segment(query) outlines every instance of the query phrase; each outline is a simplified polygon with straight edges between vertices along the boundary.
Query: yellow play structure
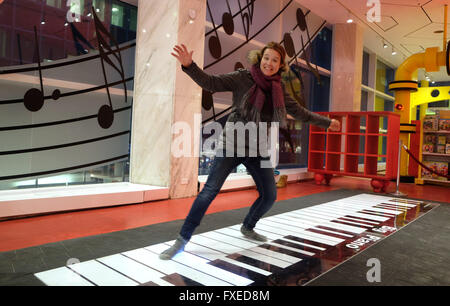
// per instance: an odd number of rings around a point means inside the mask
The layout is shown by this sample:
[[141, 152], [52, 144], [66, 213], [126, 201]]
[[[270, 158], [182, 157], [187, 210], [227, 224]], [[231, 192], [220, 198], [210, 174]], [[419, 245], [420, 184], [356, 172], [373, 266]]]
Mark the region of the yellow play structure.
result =
[[[444, 23], [443, 46], [441, 52], [438, 47], [427, 48], [423, 53], [414, 54], [405, 60], [398, 68], [395, 75], [395, 80], [389, 84], [389, 89], [395, 92], [395, 104], [394, 111], [400, 115], [400, 121], [403, 126], [400, 130], [407, 130], [411, 128], [407, 126], [416, 116], [417, 106], [422, 105], [420, 108], [420, 118], [417, 119], [423, 121], [426, 111], [426, 105], [431, 102], [450, 99], [450, 86], [444, 87], [429, 87], [427, 82], [422, 82], [419, 89], [417, 78], [417, 69], [424, 68], [426, 72], [439, 71], [442, 66], [446, 67], [448, 75], [450, 76], [450, 49], [450, 40], [447, 44], [447, 4], [444, 7]], [[403, 151], [401, 156], [400, 173], [401, 176], [408, 176], [408, 160], [406, 152]], [[403, 144], [410, 148], [409, 133], [400, 133], [400, 138]], [[420, 142], [420, 156], [422, 156], [422, 136]]]

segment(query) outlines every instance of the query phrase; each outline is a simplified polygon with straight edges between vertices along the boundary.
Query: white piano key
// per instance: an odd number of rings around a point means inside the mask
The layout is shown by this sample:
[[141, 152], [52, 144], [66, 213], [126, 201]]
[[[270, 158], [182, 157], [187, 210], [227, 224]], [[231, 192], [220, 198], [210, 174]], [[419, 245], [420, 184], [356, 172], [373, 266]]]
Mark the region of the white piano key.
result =
[[[339, 243], [311, 235], [309, 234], [313, 234], [315, 233], [297, 230], [295, 231], [282, 229], [277, 227], [275, 227], [270, 224], [269, 225], [262, 222], [266, 220], [259, 220], [261, 221], [257, 223], [256, 228], [272, 232], [276, 232], [284, 236], [288, 236], [290, 235], [305, 239], [323, 244], [334, 246], [338, 244], [340, 244]], [[320, 235], [323, 236], [325, 235]]]
[[226, 254], [231, 254], [243, 249], [240, 247], [236, 247], [236, 246], [225, 243], [220, 242], [216, 240], [212, 239], [203, 236], [197, 235], [192, 236], [192, 237], [190, 241], [195, 243], [212, 249]]
[[[220, 268], [207, 264], [209, 261], [200, 257], [190, 254], [186, 252], [182, 252], [173, 258], [173, 260], [181, 264], [183, 264], [197, 270], [210, 275], [221, 280], [237, 286], [246, 286], [254, 282], [253, 281]], [[146, 247], [146, 249], [150, 250], [156, 253], [164, 252], [164, 247], [156, 245], [157, 246]]]
[[159, 272], [132, 259], [121, 254], [117, 254], [109, 256], [98, 258], [97, 260], [132, 279], [142, 284], [146, 283], [150, 281], [159, 285], [166, 286], [173, 286], [172, 284], [161, 279], [165, 274]]
[[[294, 225], [298, 223], [303, 222], [304, 221], [293, 215], [276, 215], [278, 216], [274, 216], [273, 220], [279, 220], [279, 222], [284, 222], [288, 224]], [[332, 234], [339, 235], [344, 237], [348, 237], [350, 238], [355, 236], [343, 233], [325, 229], [321, 229], [319, 230], [324, 231]], [[321, 220], [321, 222], [311, 222], [307, 221], [310, 225], [306, 228], [317, 228], [318, 225], [326, 226], [323, 222], [325, 221]]]
[[225, 235], [231, 236], [231, 237], [247, 241], [247, 242], [256, 243], [257, 243], [256, 241], [246, 237], [239, 231], [229, 228], [222, 228], [224, 229], [219, 229], [214, 231]]
[[312, 215], [322, 218], [320, 219], [332, 220], [346, 215], [346, 212], [341, 212], [323, 211], [313, 210], [309, 209], [305, 209], [302, 211], [300, 211], [304, 214]]
[[[346, 201], [358, 203], [375, 204], [383, 202], [391, 202], [405, 204], [405, 206], [412, 207], [416, 206], [416, 205], [421, 203], [422, 202], [417, 202], [415, 206], [415, 204], [411, 203], [403, 203], [401, 198], [398, 202], [397, 199], [390, 197], [385, 197], [381, 196], [379, 197], [368, 195], [361, 195], [363, 196], [355, 197], [351, 197], [339, 200], [342, 201]], [[409, 202], [413, 202], [415, 201], [407, 200]]]
[[106, 266], [95, 260], [91, 260], [75, 264], [69, 266], [69, 268], [73, 270], [97, 285], [102, 286], [134, 286], [139, 285], [139, 283], [129, 278]]
[[247, 264], [233, 259], [225, 257], [224, 257], [220, 260], [228, 262], [234, 265], [239, 266], [248, 270], [261, 274], [265, 276], [269, 276], [273, 273], [270, 272]]
[[405, 213], [402, 211], [396, 211], [388, 209], [377, 208], [373, 207], [369, 207], [364, 209], [364, 210], [369, 211], [381, 212], [381, 213], [393, 215], [399, 215]]
[[[356, 234], [359, 234], [367, 230], [367, 228], [355, 227], [356, 226], [345, 225], [323, 220], [317, 221], [314, 220], [314, 217], [308, 215], [297, 213], [295, 215], [296, 219], [291, 222], [295, 222], [299, 224], [306, 223], [304, 224], [309, 224], [309, 228], [315, 226], [320, 225], [348, 232]], [[290, 215], [294, 217], [294, 214]]]
[[289, 239], [285, 237], [280, 240], [283, 240], [292, 243], [293, 243], [310, 248], [316, 249], [320, 251], [324, 251], [327, 249], [325, 248], [313, 245], [306, 243], [293, 240]]
[[396, 201], [388, 200], [390, 201], [382, 201], [386, 203], [395, 204], [401, 206], [411, 208], [415, 208], [417, 205], [421, 205], [418, 203], [419, 204], [404, 203]]
[[226, 254], [212, 249], [195, 243], [191, 241], [185, 245], [185, 252], [188, 252], [192, 254], [206, 259], [212, 261], [217, 259], [221, 259], [225, 256], [228, 254]]
[[311, 237], [315, 237], [333, 242], [337, 244], [342, 242], [345, 240], [343, 239], [337, 238], [330, 236], [322, 234], [319, 234], [307, 231], [299, 227], [298, 227], [287, 225], [273, 221], [264, 219], [264, 220], [260, 221], [266, 224], [266, 225], [273, 226], [277, 228], [281, 228], [282, 229], [291, 231], [294, 235], [297, 233], [302, 233], [306, 235], [310, 235]]
[[367, 205], [352, 203], [346, 203], [342, 205], [344, 205], [347, 207], [354, 208], [352, 209], [367, 210], [372, 210], [380, 212], [392, 214], [396, 214], [397, 215], [403, 213], [401, 212], [397, 212], [389, 211], [385, 209], [381, 209], [372, 207], [372, 205]]
[[375, 225], [379, 225], [380, 223], [381, 222], [377, 222], [366, 220], [364, 220], [360, 218], [345, 216], [341, 216], [343, 217], [339, 217], [338, 221], [340, 219], [347, 219], [352, 221], [361, 222], [367, 223]]
[[301, 258], [294, 257], [289, 255], [278, 252], [264, 248], [259, 247], [255, 247], [250, 249], [249, 250], [268, 256], [279, 259], [284, 261], [289, 262], [293, 264], [298, 262], [301, 261]]
[[250, 250], [250, 251], [275, 258], [283, 260], [289, 262], [293, 264], [298, 262], [301, 261], [301, 258], [296, 257], [285, 254], [275, 251], [264, 248], [259, 247], [255, 247], [248, 250]]
[[57, 268], [41, 272], [34, 274], [38, 279], [42, 281], [45, 285], [50, 286], [94, 286], [94, 284], [85, 279], [75, 272], [64, 266], [64, 267]]
[[[266, 236], [269, 240], [273, 240], [282, 239], [288, 242], [289, 242], [301, 245], [307, 247], [316, 249], [322, 251], [326, 250], [326, 248], [321, 247], [313, 245], [306, 243], [299, 242], [294, 240], [290, 240], [284, 236], [292, 235], [292, 233], [290, 232], [284, 232], [285, 235], [274, 233], [263, 228], [264, 226], [265, 225], [260, 226], [259, 227], [257, 223], [257, 227], [254, 229], [259, 233]], [[229, 228], [239, 232], [240, 233], [239, 228], [240, 230], [240, 225], [230, 226]]]
[[228, 243], [235, 246], [243, 248], [250, 248], [255, 246], [259, 244], [261, 244], [261, 242], [258, 243], [257, 241], [252, 242], [233, 237], [217, 232], [212, 231], [210, 232], [206, 232], [199, 235], [202, 236], [226, 243]]
[[292, 251], [296, 252], [309, 256], [313, 256], [316, 254], [311, 252], [310, 252], [300, 249], [288, 246], [274, 242], [270, 242], [267, 244], [282, 248]]
[[369, 229], [375, 226], [372, 226], [374, 225], [359, 223], [361, 222], [356, 222], [340, 218], [341, 219], [336, 219], [335, 221], [345, 222], [346, 224], [350, 224], [354, 225], [363, 226]]
[[381, 204], [383, 203], [375, 205], [375, 207], [383, 208], [393, 210], [405, 212], [412, 208], [400, 207], [395, 205]]
[[260, 253], [254, 252], [250, 250], [242, 250], [238, 252], [235, 253], [242, 255], [261, 261], [281, 268], [285, 268], [291, 265], [292, 265], [292, 263], [277, 259], [278, 258], [271, 257]]
[[328, 208], [322, 207], [316, 206], [318, 207], [311, 208], [310, 211], [327, 212], [335, 212], [340, 214], [343, 213], [346, 215], [351, 216], [357, 217], [365, 219], [377, 221], [384, 222], [390, 219], [390, 218], [380, 216], [376, 216], [362, 213], [359, 213], [353, 210], [336, 210], [336, 208]]
[[[275, 240], [283, 237], [284, 236], [276, 233], [268, 232], [263, 230], [259, 230], [258, 233], [267, 237], [267, 239], [271, 240]], [[232, 226], [228, 228], [238, 231], [238, 233], [242, 235], [240, 231], [240, 229], [241, 225], [234, 225], [236, 226]]]
[[[154, 253], [151, 251], [144, 248], [125, 252], [123, 254], [150, 267], [163, 273], [167, 275], [176, 273], [186, 277], [194, 281], [207, 286], [230, 286], [230, 284], [204, 273], [177, 262], [173, 260], [163, 260], [159, 259], [159, 254]], [[181, 253], [175, 256], [174, 258], [180, 255]]]

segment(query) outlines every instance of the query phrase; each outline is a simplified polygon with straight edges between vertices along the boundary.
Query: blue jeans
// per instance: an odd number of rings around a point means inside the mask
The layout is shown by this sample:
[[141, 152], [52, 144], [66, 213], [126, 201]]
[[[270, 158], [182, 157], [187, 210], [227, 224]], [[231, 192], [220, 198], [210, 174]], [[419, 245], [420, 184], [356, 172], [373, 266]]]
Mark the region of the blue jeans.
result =
[[190, 240], [191, 236], [203, 217], [209, 206], [219, 192], [229, 174], [235, 168], [241, 163], [245, 166], [255, 182], [259, 196], [252, 205], [243, 223], [246, 228], [253, 229], [261, 217], [271, 208], [277, 197], [277, 191], [274, 176], [273, 168], [261, 168], [262, 157], [216, 157], [213, 162], [210, 173], [202, 191], [198, 194], [182, 227], [180, 234], [185, 240]]

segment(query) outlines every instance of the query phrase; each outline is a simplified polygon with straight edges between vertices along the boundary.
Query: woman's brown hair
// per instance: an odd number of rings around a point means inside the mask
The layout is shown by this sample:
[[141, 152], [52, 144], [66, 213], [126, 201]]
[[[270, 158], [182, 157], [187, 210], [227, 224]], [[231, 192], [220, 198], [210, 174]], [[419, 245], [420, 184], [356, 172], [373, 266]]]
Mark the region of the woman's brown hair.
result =
[[278, 72], [280, 73], [288, 70], [288, 66], [286, 62], [286, 52], [284, 48], [281, 44], [274, 42], [269, 42], [260, 50], [254, 50], [249, 52], [248, 58], [250, 63], [252, 64], [256, 64], [256, 63], [260, 64], [262, 57], [266, 49], [272, 49], [276, 51], [280, 54], [281, 58], [280, 59], [280, 68]]

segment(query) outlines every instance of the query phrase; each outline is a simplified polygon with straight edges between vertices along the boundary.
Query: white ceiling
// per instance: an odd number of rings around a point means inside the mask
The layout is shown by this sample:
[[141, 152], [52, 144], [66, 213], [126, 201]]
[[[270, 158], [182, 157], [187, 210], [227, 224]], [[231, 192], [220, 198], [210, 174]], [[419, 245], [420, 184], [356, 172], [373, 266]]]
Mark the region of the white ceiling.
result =
[[[366, 49], [377, 54], [386, 62], [397, 68], [409, 55], [424, 52], [427, 47], [438, 47], [442, 52], [443, 44], [443, 33], [436, 34], [435, 31], [444, 31], [444, 4], [450, 4], [450, 0], [380, 0], [381, 22], [368, 22], [367, 14], [372, 5], [368, 8], [366, 0], [295, 0], [332, 24], [345, 23], [351, 13], [353, 20], [364, 27], [364, 45]], [[448, 76], [445, 67], [441, 67], [441, 71], [428, 73], [434, 81], [450, 81], [450, 76]], [[424, 69], [419, 69], [419, 80], [424, 79]], [[392, 45], [398, 53], [392, 56]], [[450, 27], [447, 23], [447, 37], [449, 37]], [[383, 49], [383, 39], [389, 47]], [[447, 17], [450, 23], [450, 11]]]
[[[450, 0], [380, 0], [381, 22], [369, 22], [366, 15], [370, 8], [367, 4], [368, 0], [295, 0], [299, 3], [327, 21], [331, 25], [338, 23], [345, 23], [349, 15], [353, 15], [353, 20], [364, 27], [364, 45], [366, 49], [377, 54], [385, 62], [397, 68], [409, 55], [424, 52], [427, 47], [439, 47], [441, 51], [443, 47], [443, 33], [434, 33], [444, 30], [444, 4], [450, 5]], [[450, 76], [448, 76], [445, 67], [441, 67], [441, 71], [428, 73], [434, 81], [450, 81]], [[450, 34], [450, 8], [448, 14], [447, 34], [448, 38]], [[138, 6], [138, 0], [121, 0], [133, 5]], [[418, 80], [424, 79], [424, 69], [419, 69]], [[392, 56], [392, 45], [398, 53]], [[389, 47], [383, 49], [383, 40]]]

